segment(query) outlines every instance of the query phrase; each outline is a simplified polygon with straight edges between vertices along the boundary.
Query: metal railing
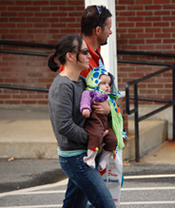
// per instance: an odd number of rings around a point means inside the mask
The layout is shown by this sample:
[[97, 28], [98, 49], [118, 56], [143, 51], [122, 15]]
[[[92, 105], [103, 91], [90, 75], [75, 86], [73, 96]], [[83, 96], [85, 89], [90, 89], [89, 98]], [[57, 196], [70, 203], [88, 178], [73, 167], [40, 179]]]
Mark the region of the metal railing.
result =
[[[125, 88], [126, 94], [126, 111], [129, 115], [133, 113], [135, 114], [135, 144], [136, 150], [135, 154], [136, 156], [136, 160], [138, 163], [140, 159], [139, 150], [139, 122], [171, 106], [173, 106], [173, 139], [175, 142], [175, 73], [174, 68], [175, 70], [175, 65], [168, 63], [153, 62], [145, 61], [128, 60], [118, 59], [118, 63], [124, 63], [137, 64], [148, 65], [163, 66], [167, 66], [167, 68], [162, 69], [154, 73], [150, 74], [146, 76], [133, 81], [127, 83]], [[173, 100], [146, 98], [138, 97], [138, 84], [143, 81], [162, 73], [163, 73], [170, 70], [173, 70]], [[139, 100], [146, 101], [153, 101], [157, 102], [168, 103], [168, 104], [143, 116], [139, 117], [138, 114], [138, 102]], [[49, 44], [32, 43], [24, 42], [12, 41], [4, 40], [0, 40], [0, 44], [3, 45], [7, 45], [22, 46], [52, 49], [55, 48], [55, 45]], [[171, 57], [175, 57], [175, 54], [161, 53], [150, 52], [134, 51], [117, 50], [117, 54], [138, 55], [150, 56]], [[0, 49], [0, 53], [7, 53], [25, 55], [38, 56], [42, 56], [46, 57], [50, 54], [46, 53], [34, 52], [28, 51], [10, 50]], [[0, 85], [0, 88], [12, 89], [17, 90], [27, 90], [31, 91], [48, 92], [48, 89], [29, 87]], [[133, 84], [134, 88], [134, 97], [130, 96], [129, 89]], [[134, 100], [134, 107], [131, 111], [130, 109], [130, 100]]]
[[[175, 65], [171, 63], [148, 62], [144, 61], [121, 60], [120, 60], [118, 61], [121, 63], [140, 64], [149, 65], [162, 66], [166, 66], [169, 68], [165, 68], [141, 78], [138, 79], [127, 83], [125, 88], [126, 96], [126, 113], [130, 115], [134, 113], [135, 129], [135, 158], [136, 162], [140, 162], [139, 143], [139, 122], [155, 114], [164, 110], [169, 107], [173, 106], [173, 113], [172, 111], [173, 119], [173, 141], [175, 141], [175, 73], [174, 68], [175, 70]], [[138, 97], [138, 84], [143, 81], [158, 75], [165, 72], [170, 70], [173, 70], [173, 96], [172, 100], [162, 99], [144, 98], [146, 97]], [[140, 117], [139, 118], [138, 112], [139, 104], [138, 100], [145, 101], [150, 101], [162, 103], [167, 103], [167, 104], [147, 114]], [[146, 56], [170, 57], [175, 57], [175, 54], [152, 52], [133, 51], [117, 50], [118, 54]], [[134, 97], [130, 96], [129, 91], [131, 86], [135, 87], [134, 88]], [[130, 100], [134, 100], [134, 107], [131, 111], [130, 109]]]
[[[27, 42], [14, 41], [4, 40], [0, 40], [0, 45], [20, 46], [25, 47], [46, 48], [49, 49], [54, 49], [56, 45], [50, 44], [33, 43]], [[138, 55], [142, 55], [153, 56], [157, 55], [158, 56], [171, 57], [175, 57], [175, 55], [174, 54], [160, 53], [145, 52], [131, 51], [121, 50], [117, 50], [118, 55], [119, 54]], [[50, 55], [47, 53], [36, 52], [17, 50], [12, 50], [0, 49], [0, 53], [5, 53], [22, 55], [39, 56], [47, 57]], [[122, 63], [139, 64], [148, 65], [165, 66], [169, 66], [172, 64], [166, 63], [154, 62], [142, 61], [124, 60], [118, 59], [118, 63]], [[8, 85], [0, 85], [0, 88], [12, 89], [17, 90], [27, 90], [31, 91], [48, 92], [48, 89], [37, 88], [31, 87], [14, 86]]]
[[[170, 64], [172, 65], [168, 67], [155, 72], [143, 77], [133, 81], [127, 83], [126, 86], [125, 90], [126, 94], [126, 111], [129, 115], [133, 113], [134, 113], [135, 129], [135, 158], [136, 162], [139, 162], [140, 160], [139, 147], [139, 122], [161, 111], [162, 111], [171, 106], [173, 106], [173, 114], [172, 112], [173, 118], [173, 141], [175, 141], [175, 65]], [[172, 100], [162, 99], [156, 99], [150, 98], [138, 97], [138, 84], [141, 82], [158, 75], [167, 71], [168, 71], [171, 70], [173, 71], [173, 96]], [[156, 102], [169, 103], [151, 112], [140, 117], [139, 117], [138, 113], [139, 105], [139, 100], [146, 101], [152, 101]], [[129, 91], [131, 86], [133, 86], [134, 90], [134, 95], [135, 96], [131, 97]], [[130, 108], [130, 100], [134, 100], [134, 107], [131, 111]]]
[[[12, 41], [4, 40], [0, 40], [0, 44], [2, 45], [19, 46], [29, 47], [42, 48], [52, 49], [55, 48], [55, 45], [50, 44], [32, 43], [26, 42]], [[16, 50], [12, 50], [0, 49], [0, 53], [16, 54], [21, 55], [39, 56], [48, 57], [49, 55], [48, 53], [34, 52], [28, 51]], [[50, 89], [40, 88], [30, 87], [18, 86], [4, 85], [0, 85], [0, 88], [16, 90], [22, 90], [33, 91], [44, 92], [48, 92], [49, 90]]]

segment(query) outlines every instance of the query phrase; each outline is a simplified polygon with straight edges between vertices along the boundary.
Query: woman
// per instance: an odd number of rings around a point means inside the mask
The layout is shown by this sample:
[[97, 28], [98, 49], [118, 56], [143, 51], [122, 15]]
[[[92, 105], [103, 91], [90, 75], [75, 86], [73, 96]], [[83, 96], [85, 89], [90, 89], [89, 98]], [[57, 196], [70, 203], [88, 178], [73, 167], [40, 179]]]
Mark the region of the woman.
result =
[[[49, 91], [49, 105], [51, 122], [58, 144], [58, 153], [61, 166], [66, 175], [68, 176], [69, 180], [65, 197], [63, 204], [63, 208], [85, 208], [88, 200], [91, 202], [94, 207], [103, 208], [114, 208], [115, 206], [111, 195], [101, 176], [97, 169], [93, 169], [83, 162], [83, 157], [87, 155], [88, 133], [84, 130], [85, 118], [81, 114], [80, 109], [80, 103], [81, 95], [86, 86], [84, 78], [79, 76], [81, 71], [89, 67], [89, 60], [91, 57], [88, 51], [86, 43], [85, 43], [80, 35], [69, 35], [61, 38], [56, 47], [56, 50], [54, 54], [50, 56], [48, 64], [51, 69], [55, 71], [59, 70], [59, 64], [64, 66], [64, 70], [54, 79]], [[57, 64], [59, 60], [58, 66]]]

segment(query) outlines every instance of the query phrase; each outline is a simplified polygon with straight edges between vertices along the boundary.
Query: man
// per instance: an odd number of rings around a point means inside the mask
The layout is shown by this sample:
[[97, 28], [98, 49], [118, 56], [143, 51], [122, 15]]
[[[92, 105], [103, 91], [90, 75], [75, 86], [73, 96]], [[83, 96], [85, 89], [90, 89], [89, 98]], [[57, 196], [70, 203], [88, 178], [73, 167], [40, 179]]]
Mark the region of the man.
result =
[[98, 67], [99, 65], [99, 59], [103, 60], [100, 54], [101, 46], [107, 44], [107, 40], [108, 38], [112, 33], [111, 28], [112, 24], [112, 20], [111, 18], [112, 14], [110, 12], [106, 7], [93, 5], [94, 6], [88, 6], [84, 11], [82, 15], [81, 24], [81, 33], [88, 47], [91, 58], [89, 62], [90, 68], [83, 71], [82, 71], [81, 75], [85, 77], [86, 77], [90, 70], [94, 67]]
[[[96, 69], [99, 65], [99, 59], [101, 59], [103, 63], [103, 59], [100, 54], [101, 48], [101, 46], [107, 44], [107, 40], [108, 38], [112, 33], [111, 29], [112, 23], [112, 15], [110, 11], [104, 6], [103, 6], [92, 5], [87, 7], [84, 11], [82, 15], [81, 24], [81, 34], [88, 47], [91, 58], [89, 61], [89, 68], [82, 71], [80, 75], [84, 77], [86, 77], [92, 68], [96, 67]], [[110, 108], [107, 101], [106, 102], [93, 104], [92, 108], [97, 109], [95, 110], [99, 112], [97, 113], [102, 113], [107, 115], [110, 114]]]
[[[101, 45], [103, 45], [107, 44], [107, 40], [108, 38], [112, 33], [111, 29], [112, 23], [112, 15], [108, 9], [104, 6], [100, 6], [92, 5], [93, 6], [88, 6], [84, 11], [82, 15], [81, 24], [81, 34], [87, 45], [91, 58], [89, 62], [89, 68], [85, 70], [82, 71], [81, 74], [84, 77], [86, 77], [90, 70], [94, 67], [98, 67], [99, 65], [99, 59], [103, 60], [100, 54], [101, 49]], [[64, 69], [62, 65], [60, 68], [60, 72]]]
[[[111, 28], [112, 24], [112, 16], [111, 12], [105, 7], [103, 6], [91, 5], [93, 6], [88, 6], [84, 11], [82, 15], [81, 24], [81, 34], [88, 47], [91, 58], [89, 61], [89, 68], [85, 70], [82, 71], [80, 75], [87, 77], [87, 76], [91, 69], [95, 67], [96, 69], [99, 65], [99, 60], [100, 58], [103, 62], [103, 59], [100, 54], [102, 45], [106, 45], [108, 37], [112, 34]], [[110, 114], [110, 108], [108, 104], [109, 103], [104, 102], [96, 104], [93, 104], [92, 108], [97, 109], [95, 110], [100, 112], [100, 113], [104, 112], [104, 114]], [[89, 205], [88, 204], [86, 208], [90, 208], [89, 207], [93, 208], [95, 206]]]

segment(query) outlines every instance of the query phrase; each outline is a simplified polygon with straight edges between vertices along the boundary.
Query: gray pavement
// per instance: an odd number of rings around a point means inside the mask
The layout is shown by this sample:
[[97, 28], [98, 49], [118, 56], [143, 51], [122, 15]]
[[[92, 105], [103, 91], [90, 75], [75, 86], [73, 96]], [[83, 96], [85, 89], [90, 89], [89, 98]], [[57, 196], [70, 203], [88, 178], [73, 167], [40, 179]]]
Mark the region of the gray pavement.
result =
[[66, 177], [60, 166], [59, 161], [58, 159], [52, 159], [48, 160], [44, 159], [17, 159], [13, 160], [12, 157], [10, 162], [8, 159], [0, 159], [0, 193], [8, 191], [16, 190], [35, 186], [47, 184], [56, 182], [66, 178]]
[[[18, 158], [9, 157], [5, 158], [0, 158], [0, 192], [10, 191], [30, 187], [56, 182], [66, 178], [60, 166], [58, 158], [51, 159], [45, 158], [37, 158], [33, 159], [29, 158]], [[174, 150], [175, 146], [175, 142], [167, 142], [143, 158], [140, 163], [133, 162], [124, 164], [124, 175], [132, 175], [141, 173], [148, 174], [152, 174], [157, 173], [160, 169], [164, 173], [175, 172], [175, 152]], [[28, 120], [35, 119], [45, 120], [45, 119], [49, 120], [49, 116], [47, 107], [43, 108], [33, 108], [23, 107], [23, 109], [8, 109], [0, 108], [0, 120], [12, 120], [16, 121], [20, 119]], [[0, 138], [0, 144], [1, 142], [1, 136]]]

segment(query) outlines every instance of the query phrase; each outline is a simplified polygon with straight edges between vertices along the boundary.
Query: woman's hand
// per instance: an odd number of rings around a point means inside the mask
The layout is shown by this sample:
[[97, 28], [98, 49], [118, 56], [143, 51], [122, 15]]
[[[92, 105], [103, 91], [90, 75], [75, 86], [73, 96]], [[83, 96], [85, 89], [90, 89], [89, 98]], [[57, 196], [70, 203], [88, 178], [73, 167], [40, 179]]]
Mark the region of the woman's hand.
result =
[[103, 133], [103, 139], [109, 132], [109, 130], [107, 128]]
[[92, 104], [92, 108], [96, 111], [95, 112], [102, 114], [109, 115], [111, 111], [108, 100], [103, 101], [105, 102], [95, 102]]

